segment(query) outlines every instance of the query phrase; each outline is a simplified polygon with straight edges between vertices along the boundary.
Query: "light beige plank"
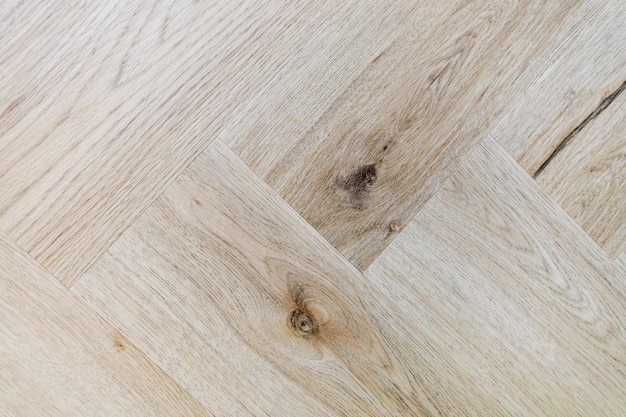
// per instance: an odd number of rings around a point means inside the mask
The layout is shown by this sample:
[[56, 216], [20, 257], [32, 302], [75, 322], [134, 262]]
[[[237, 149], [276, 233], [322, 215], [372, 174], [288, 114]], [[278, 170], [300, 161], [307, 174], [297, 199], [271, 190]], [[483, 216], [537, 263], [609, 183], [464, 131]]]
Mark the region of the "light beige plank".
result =
[[[486, 140], [364, 274], [394, 299], [400, 309], [414, 314], [416, 327], [429, 337], [421, 342], [445, 356], [485, 391], [503, 390], [529, 407], [523, 412], [513, 411], [511, 415], [616, 416], [626, 411], [626, 297], [610, 285], [626, 278], [556, 203], [549, 199], [520, 166], [492, 140]], [[479, 415], [503, 415], [492, 410], [485, 410]], [[446, 369], [437, 369], [437, 375], [446, 373]]]
[[0, 235], [0, 415], [13, 417], [28, 416], [201, 416], [210, 415], [201, 405], [151, 362], [118, 331], [105, 322], [65, 287]]
[[1, 2], [0, 9], [0, 186], [3, 196], [0, 206], [0, 228], [68, 286], [92, 263], [216, 135], [293, 58], [315, 33], [332, 33], [336, 27], [367, 12], [384, 12], [385, 3], [370, 2], [363, 12], [352, 2], [285, 2], [279, 1], [160, 1], [84, 1], [72, 7], [63, 2]]
[[594, 0], [582, 2], [582, 7], [574, 10], [572, 18], [559, 30], [546, 32], [547, 53], [527, 62], [525, 71], [517, 75], [516, 84], [525, 94], [511, 98], [509, 105], [498, 124], [491, 132], [494, 138], [511, 153], [524, 168], [533, 175], [558, 147], [560, 143], [588, 117], [605, 105], [602, 100], [611, 96], [626, 79], [626, 25], [626, 2]]
[[[215, 143], [144, 214], [72, 288], [91, 305], [122, 328], [145, 352], [210, 409], [229, 410], [228, 395], [238, 399], [255, 415], [437, 415], [436, 393], [444, 383], [430, 378], [432, 367], [444, 364], [424, 354], [410, 323], [418, 318], [395, 310], [394, 305], [367, 285], [360, 273], [264, 184], [259, 181], [226, 147]], [[480, 387], [453, 387], [463, 401], [448, 392], [448, 408], [467, 411], [490, 401], [476, 392]]]
[[625, 276], [626, 274], [626, 251], [624, 251], [617, 260], [617, 264], [623, 269]]
[[[295, 91], [277, 82], [262, 95], [272, 111], [251, 109], [221, 136], [243, 160], [337, 248], [361, 270], [368, 265], [436, 191], [507, 106], [513, 96], [524, 94], [524, 86], [515, 82], [531, 60], [541, 57], [549, 62], [558, 45], [547, 42], [554, 33], [587, 17], [579, 14], [584, 2], [498, 2], [422, 2], [415, 20], [390, 46], [377, 56], [340, 95], [312, 88], [314, 101], [326, 103], [325, 112], [321, 115], [316, 104], [310, 114], [305, 87]], [[299, 114], [296, 127], [292, 122], [293, 113]]]
[[[398, 336], [387, 339], [378, 330], [385, 318], [374, 316], [368, 307], [359, 273], [264, 184], [259, 181], [224, 145], [214, 143], [140, 218], [73, 287], [87, 302], [118, 325], [155, 361], [212, 410], [230, 411], [229, 396], [238, 399], [255, 415], [397, 415], [408, 410], [420, 411], [418, 396], [407, 392], [407, 370], [416, 358], [409, 350], [398, 355], [392, 347]], [[314, 320], [314, 330], [302, 329], [300, 338], [291, 324], [292, 313], [299, 310], [309, 315], [293, 316], [301, 321]]]
[[567, 140], [539, 174], [536, 179], [548, 192], [613, 259], [617, 258], [626, 247], [626, 94], [621, 94], [603, 113], [587, 123], [585, 127]]
[[436, 3], [420, 1], [416, 2], [397, 2], [374, 9], [364, 9], [353, 21], [345, 22], [341, 32], [332, 31], [316, 33], [296, 57], [268, 86], [251, 104], [220, 136], [243, 159], [260, 175], [265, 176], [277, 165], [281, 164], [281, 158], [293, 151], [302, 149], [307, 144], [298, 144], [297, 140], [307, 135], [315, 122], [324, 116], [332, 102], [340, 101], [345, 92], [366, 69], [383, 54], [388, 54], [388, 50], [397, 38], [410, 27], [414, 37], [425, 37], [454, 11], [459, 1], [450, 1]]
[[[420, 292], [419, 283], [435, 279], [435, 274], [403, 276], [400, 281], [393, 271], [404, 267], [400, 258], [371, 283], [251, 172], [222, 143], [214, 143], [140, 218], [72, 288], [100, 313], [108, 317], [157, 363], [210, 409], [229, 410], [228, 395], [236, 398], [254, 414], [295, 415], [551, 415], [556, 411], [597, 409], [599, 399], [608, 401], [600, 410], [615, 410], [624, 391], [615, 386], [623, 357], [623, 301], [602, 281], [571, 290], [600, 291], [607, 305], [589, 296], [590, 305], [545, 306], [545, 312], [559, 312], [567, 327], [582, 317], [581, 327], [565, 339], [598, 356], [587, 364], [568, 364], [567, 359], [580, 359], [572, 349], [564, 349], [539, 327], [532, 327], [539, 348], [552, 348], [543, 362], [531, 356], [533, 367], [527, 369], [517, 349], [530, 331], [514, 322], [521, 313], [511, 308], [498, 314], [514, 313], [518, 316], [498, 317], [511, 322], [509, 346], [485, 330], [484, 319], [440, 322], [450, 318], [449, 305]], [[565, 365], [564, 369], [548, 375], [540, 365]], [[595, 272], [593, 268], [580, 260], [582, 273]], [[598, 378], [596, 382], [589, 370], [599, 363]], [[606, 370], [609, 355], [616, 359]], [[598, 384], [589, 388], [578, 385], [592, 382]], [[461, 319], [467, 314], [453, 310]], [[456, 299], [453, 287], [449, 299]], [[443, 261], [436, 268], [447, 268]], [[521, 326], [519, 339], [514, 333]]]

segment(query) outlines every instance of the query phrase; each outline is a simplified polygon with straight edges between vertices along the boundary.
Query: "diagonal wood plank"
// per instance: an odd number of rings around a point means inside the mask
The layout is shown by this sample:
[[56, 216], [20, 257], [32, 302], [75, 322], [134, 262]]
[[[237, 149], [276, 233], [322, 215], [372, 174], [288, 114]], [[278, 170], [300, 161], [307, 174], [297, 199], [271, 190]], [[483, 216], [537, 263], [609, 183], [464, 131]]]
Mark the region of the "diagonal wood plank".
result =
[[[364, 274], [398, 303], [400, 309], [414, 312], [415, 326], [429, 337], [419, 342], [446, 358], [485, 390], [503, 391], [511, 398], [523, 399], [527, 412], [515, 411], [510, 415], [621, 415], [626, 409], [626, 299], [623, 284], [626, 278], [559, 206], [547, 197], [505, 151], [489, 139], [484, 142]], [[490, 410], [479, 415], [504, 415]], [[444, 375], [448, 370], [436, 368], [436, 375]]]
[[[221, 136], [244, 161], [338, 249], [360, 269], [366, 268], [454, 171], [467, 153], [498, 119], [513, 97], [524, 96], [526, 84], [516, 82], [532, 61], [540, 68], [553, 64], [561, 52], [554, 39], [561, 31], [586, 22], [588, 2], [500, 2], [451, 2], [426, 7], [424, 22], [419, 18], [367, 66], [341, 94], [320, 92], [314, 88], [316, 102], [326, 102], [326, 112], [309, 114], [308, 107], [297, 107], [304, 101], [297, 94], [306, 94], [306, 89], [297, 90], [295, 98], [281, 93], [285, 87], [278, 81], [261, 96], [275, 108], [271, 111], [250, 111], [235, 122]], [[568, 44], [568, 53], [580, 50], [580, 44]], [[298, 127], [291, 123], [292, 114], [299, 112]], [[592, 5], [598, 9], [599, 0]]]
[[607, 109], [567, 139], [535, 178], [548, 192], [582, 227], [597, 242], [615, 259], [626, 247], [626, 94], [621, 94]]
[[410, 370], [419, 358], [408, 345], [398, 353], [393, 346], [404, 346], [401, 324], [394, 322], [392, 310], [371, 305], [376, 298], [363, 283], [361, 275], [266, 185], [260, 182], [225, 146], [216, 142], [174, 183], [72, 288], [87, 302], [130, 335], [131, 339], [206, 406], [222, 415], [232, 415], [230, 398], [236, 398], [254, 415], [379, 415], [424, 414], [419, 392], [413, 392]]
[[[228, 414], [235, 405], [227, 400], [234, 397], [253, 414], [292, 415], [550, 415], [594, 411], [596, 415], [608, 414], [624, 404], [624, 298], [602, 279], [616, 279], [601, 251], [587, 253], [585, 244], [560, 239], [587, 236], [577, 227], [548, 228], [541, 237], [555, 242], [542, 253], [543, 264], [524, 243], [524, 232], [532, 236], [552, 218], [534, 227], [525, 218], [536, 215], [533, 198], [564, 215], [557, 205], [545, 203], [523, 171], [501, 151], [470, 175], [467, 169], [454, 177], [477, 182], [466, 186], [478, 188], [480, 204], [489, 204], [490, 187], [484, 185], [483, 174], [493, 174], [491, 186], [506, 187], [501, 182], [512, 181], [514, 186], [496, 191], [497, 197], [519, 198], [518, 184], [530, 200], [524, 207], [505, 199], [492, 208], [507, 219], [522, 216], [529, 230], [520, 233], [496, 217], [498, 227], [482, 231], [489, 240], [510, 239], [520, 257], [510, 261], [512, 281], [496, 260], [511, 258], [499, 252], [485, 254], [485, 269], [495, 261], [491, 274], [469, 263], [466, 273], [479, 282], [497, 274], [502, 283], [491, 290], [489, 282], [482, 282], [475, 296], [503, 296], [481, 312], [483, 298], [457, 298], [461, 278], [441, 278], [441, 271], [461, 267], [453, 252], [432, 260], [432, 271], [414, 266], [421, 248], [406, 250], [407, 263], [392, 256], [398, 246], [406, 244], [404, 238], [389, 248], [364, 277], [218, 141], [200, 156], [91, 268], [72, 289], [122, 330], [149, 356], [210, 409]], [[435, 198], [425, 213], [442, 213], [438, 224], [455, 229], [444, 216], [443, 197]], [[426, 284], [454, 285], [446, 296], [423, 291]], [[500, 294], [503, 285], [519, 284], [519, 295]], [[467, 201], [453, 201], [448, 211], [460, 209]], [[500, 322], [500, 327], [489, 326], [489, 312]], [[538, 272], [534, 282], [523, 284], [530, 272]], [[455, 244], [472, 248], [462, 235]], [[400, 236], [415, 237], [411, 227]], [[536, 350], [523, 350], [531, 339]], [[577, 272], [568, 282], [566, 273]]]
[[523, 95], [511, 99], [508, 108], [490, 134], [533, 176], [558, 148], [560, 143], [579, 127], [586, 119], [604, 108], [614, 93], [618, 91], [626, 79], [626, 26], [626, 4], [622, 1], [607, 1], [595, 0], [583, 2], [582, 7], [573, 11], [573, 18], [568, 20], [561, 30], [549, 32], [547, 42], [550, 46], [546, 54], [528, 62], [525, 71], [519, 74], [515, 83], [524, 91]]
[[[387, 42], [388, 21], [403, 20], [412, 6], [406, 2], [357, 2], [331, 2], [317, 3], [264, 1], [116, 1], [85, 1], [73, 8], [62, 2], [1, 2], [0, 7], [0, 185], [0, 228], [69, 287], [213, 138], [240, 111], [278, 74], [312, 37], [323, 37], [347, 23], [350, 30], [362, 35], [353, 46], [366, 44], [375, 50], [380, 42]], [[365, 25], [384, 28], [364, 30]], [[361, 19], [369, 14], [377, 18]]]
[[0, 235], [0, 416], [144, 416], [203, 416], [210, 415], [201, 405], [152, 363], [119, 332], [108, 324], [52, 276]]
[[620, 256], [617, 260], [618, 265], [622, 268], [625, 274], [626, 274], [626, 251], [624, 251]]

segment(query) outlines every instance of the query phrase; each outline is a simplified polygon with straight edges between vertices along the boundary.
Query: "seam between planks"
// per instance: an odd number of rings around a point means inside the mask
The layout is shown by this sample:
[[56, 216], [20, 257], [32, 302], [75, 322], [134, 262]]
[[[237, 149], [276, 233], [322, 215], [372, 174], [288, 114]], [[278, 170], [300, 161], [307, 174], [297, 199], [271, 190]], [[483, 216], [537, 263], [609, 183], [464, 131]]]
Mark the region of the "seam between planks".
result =
[[[105, 317], [85, 302], [82, 297], [78, 296], [72, 289], [63, 284], [59, 278], [42, 265], [28, 253], [25, 249], [18, 245], [3, 232], [0, 229], [0, 239], [8, 243], [18, 254], [22, 256], [36, 268], [41, 270], [44, 274], [54, 278], [59, 284], [62, 290], [70, 294], [73, 300], [85, 307], [103, 321], [108, 326], [123, 336], [125, 340], [125, 344], [129, 345], [143, 356], [146, 361], [163, 375], [167, 377], [171, 383], [176, 385], [179, 390], [185, 393], [195, 400], [203, 408], [207, 415], [212, 415], [201, 402], [184, 387], [174, 378], [148, 356], [146, 352], [141, 349], [134, 343], [130, 337], [114, 325]], [[20, 287], [24, 291], [29, 292], [27, 288], [23, 287], [19, 280], [10, 280]]]
[[[187, 169], [191, 164], [210, 147], [215, 140], [221, 140], [222, 136], [239, 120], [252, 109], [273, 84], [275, 80], [282, 76], [285, 72], [290, 70], [290, 64], [298, 59], [302, 52], [300, 51], [288, 59], [284, 64], [281, 69], [271, 76], [262, 88], [249, 101], [244, 107], [233, 115], [218, 129], [213, 138], [202, 144], [198, 144], [198, 149], [192, 153], [187, 162], [182, 165], [180, 169], [167, 180], [159, 191], [154, 194], [152, 199], [146, 204], [128, 224], [123, 230], [119, 230], [119, 234], [113, 239], [103, 248], [98, 257], [94, 258], [83, 271], [78, 274], [71, 280], [64, 284], [67, 288], [72, 288], [81, 278], [109, 249], [160, 197]], [[384, 54], [402, 34], [411, 23], [411, 21], [398, 28], [395, 34], [376, 57], [374, 61]], [[367, 68], [371, 62], [370, 62], [349, 81], [347, 87], [343, 91], [348, 90], [355, 80], [358, 79]], [[313, 129], [318, 120], [323, 116], [336, 100], [334, 100], [327, 109], [323, 111], [319, 118], [313, 121], [307, 130]], [[232, 153], [236, 155], [237, 159], [241, 160], [225, 141], [222, 141]], [[255, 174], [256, 178], [262, 179]]]
[[[607, 274], [620, 276], [622, 272], [626, 272], [626, 268], [622, 268], [616, 260], [612, 259], [607, 253], [582, 227], [577, 221], [573, 219], [542, 185], [538, 183], [528, 171], [501, 145], [489, 135], [494, 146], [496, 146], [514, 162], [520, 168], [520, 175], [526, 175], [534, 182], [534, 191], [542, 197], [552, 203], [557, 211], [560, 212], [558, 219], [566, 219], [565, 221], [560, 220], [556, 222], [563, 223], [567, 226], [575, 229], [577, 234], [583, 236], [582, 242], [572, 241], [582, 252], [581, 243], [585, 248], [584, 252], [590, 259], [585, 261], [601, 276], [607, 285], [624, 299], [626, 300], [626, 275], [624, 285], [619, 285], [620, 281], [614, 282], [606, 276]], [[604, 269], [598, 267], [598, 265], [607, 265]]]

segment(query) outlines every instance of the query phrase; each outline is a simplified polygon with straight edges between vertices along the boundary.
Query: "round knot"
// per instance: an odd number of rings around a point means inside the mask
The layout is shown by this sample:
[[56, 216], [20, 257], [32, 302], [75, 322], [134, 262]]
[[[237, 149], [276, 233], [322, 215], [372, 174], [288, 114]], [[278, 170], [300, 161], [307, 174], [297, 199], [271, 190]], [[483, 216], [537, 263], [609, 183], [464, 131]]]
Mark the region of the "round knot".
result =
[[295, 310], [291, 313], [290, 320], [291, 325], [294, 330], [299, 336], [307, 338], [312, 336], [316, 334], [318, 329], [315, 321], [313, 317], [306, 312], [301, 310]]
[[397, 232], [401, 230], [402, 226], [402, 225], [401, 221], [396, 219], [397, 220], [392, 220], [389, 225], [389, 230], [392, 232]]

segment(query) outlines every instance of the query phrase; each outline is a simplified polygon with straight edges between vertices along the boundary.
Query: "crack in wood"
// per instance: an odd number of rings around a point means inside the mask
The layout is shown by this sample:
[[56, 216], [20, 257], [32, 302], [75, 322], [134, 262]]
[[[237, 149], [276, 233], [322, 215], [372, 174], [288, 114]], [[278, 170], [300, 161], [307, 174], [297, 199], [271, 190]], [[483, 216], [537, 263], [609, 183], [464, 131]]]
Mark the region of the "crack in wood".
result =
[[563, 139], [548, 158], [542, 164], [533, 175], [535, 179], [540, 175], [555, 157], [560, 152], [564, 149], [579, 132], [585, 128], [587, 124], [601, 114], [626, 88], [626, 81], [624, 81], [613, 93], [603, 99], [596, 108]]

